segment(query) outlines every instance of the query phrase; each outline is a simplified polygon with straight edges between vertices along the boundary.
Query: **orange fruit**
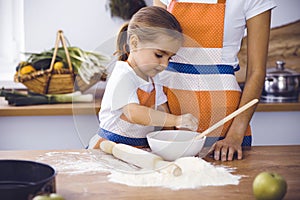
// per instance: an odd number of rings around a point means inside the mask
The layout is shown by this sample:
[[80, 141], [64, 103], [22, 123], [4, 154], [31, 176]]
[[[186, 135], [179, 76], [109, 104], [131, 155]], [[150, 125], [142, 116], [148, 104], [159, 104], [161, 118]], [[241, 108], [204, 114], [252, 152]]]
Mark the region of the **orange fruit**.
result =
[[35, 68], [34, 67], [30, 65], [25, 65], [27, 66], [23, 66], [20, 70], [20, 73], [23, 74], [27, 74], [31, 73], [35, 71]]
[[53, 68], [54, 66], [54, 70], [59, 70], [63, 68], [64, 67], [64, 63], [60, 61], [56, 62], [55, 61]]

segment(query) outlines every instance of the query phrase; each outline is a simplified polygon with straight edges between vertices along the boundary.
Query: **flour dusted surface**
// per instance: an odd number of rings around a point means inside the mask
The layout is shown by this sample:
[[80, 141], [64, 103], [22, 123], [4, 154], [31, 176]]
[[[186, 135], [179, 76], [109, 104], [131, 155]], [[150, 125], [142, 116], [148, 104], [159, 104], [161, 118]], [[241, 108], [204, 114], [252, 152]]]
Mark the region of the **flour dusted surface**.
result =
[[228, 169], [223, 167], [218, 167], [214, 166], [200, 158], [194, 157], [187, 157], [176, 160], [176, 164], [181, 167], [182, 171], [182, 175], [176, 177], [170, 174], [166, 174], [157, 172], [148, 172], [136, 174], [132, 173], [127, 173], [116, 171], [114, 171], [108, 176], [110, 181], [124, 184], [132, 186], [156, 186], [165, 187], [176, 190], [181, 189], [191, 189], [206, 186], [236, 185], [238, 185], [239, 181], [241, 177], [236, 175], [232, 175]]
[[241, 177], [242, 176], [230, 174], [233, 170], [222, 166], [215, 166], [198, 157], [187, 157], [178, 159], [175, 161], [177, 165], [181, 167], [182, 171], [182, 175], [176, 177], [170, 174], [166, 173], [140, 169], [134, 166], [121, 161], [100, 151], [88, 151], [84, 153], [72, 152], [51, 152], [41, 156], [37, 159], [40, 161], [46, 161], [50, 164], [60, 173], [74, 174], [83, 173], [92, 173], [94, 174], [106, 172], [110, 173], [108, 176], [108, 180], [112, 182], [123, 184], [130, 186], [147, 187], [162, 187], [169, 188], [173, 190], [186, 189], [192, 189], [207, 186], [238, 185]]

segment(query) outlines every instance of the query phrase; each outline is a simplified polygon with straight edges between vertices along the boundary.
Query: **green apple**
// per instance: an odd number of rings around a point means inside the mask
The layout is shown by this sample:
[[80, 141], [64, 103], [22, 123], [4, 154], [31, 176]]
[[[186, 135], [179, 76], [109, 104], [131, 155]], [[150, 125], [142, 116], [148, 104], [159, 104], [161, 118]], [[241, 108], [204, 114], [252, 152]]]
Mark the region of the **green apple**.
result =
[[49, 196], [51, 200], [64, 200], [64, 198], [60, 195], [55, 193], [51, 193]]
[[281, 200], [285, 196], [287, 189], [287, 184], [285, 179], [280, 175], [276, 173], [270, 172], [260, 172], [255, 178], [253, 182], [253, 191], [254, 195], [257, 200]]
[[64, 200], [64, 199], [61, 195], [54, 193], [50, 193], [52, 194], [47, 195], [49, 194], [35, 196], [32, 200]]

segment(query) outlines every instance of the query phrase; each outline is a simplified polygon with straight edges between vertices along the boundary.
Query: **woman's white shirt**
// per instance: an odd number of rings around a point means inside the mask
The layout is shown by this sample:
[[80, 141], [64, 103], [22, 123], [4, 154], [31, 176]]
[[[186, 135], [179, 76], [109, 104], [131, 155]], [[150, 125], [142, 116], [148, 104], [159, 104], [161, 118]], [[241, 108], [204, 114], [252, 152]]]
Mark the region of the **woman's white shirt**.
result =
[[[245, 36], [246, 22], [249, 19], [263, 12], [271, 9], [276, 6], [274, 0], [226, 0], [225, 13], [224, 30], [224, 34], [222, 54], [222, 59], [221, 64], [227, 64], [235, 66], [238, 64], [238, 59], [237, 55], [240, 49], [241, 45], [241, 39]], [[197, 2], [201, 3], [206, 1], [211, 2], [212, 0], [179, 0], [176, 2]], [[160, 1], [166, 5], [170, 5], [171, 0], [162, 0]]]

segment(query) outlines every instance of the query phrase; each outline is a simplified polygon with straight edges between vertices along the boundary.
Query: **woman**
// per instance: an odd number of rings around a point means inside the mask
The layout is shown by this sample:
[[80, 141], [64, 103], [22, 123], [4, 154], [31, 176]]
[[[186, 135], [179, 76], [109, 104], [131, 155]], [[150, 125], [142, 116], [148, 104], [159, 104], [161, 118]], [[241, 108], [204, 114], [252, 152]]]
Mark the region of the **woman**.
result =
[[[177, 54], [182, 58], [174, 58], [170, 63], [168, 69], [164, 72], [165, 80], [165, 85], [168, 89], [167, 95], [171, 113], [177, 114], [190, 110], [194, 110], [199, 119], [199, 126], [198, 131], [201, 132], [216, 122], [253, 99], [260, 98], [266, 71], [266, 66], [270, 28], [271, 9], [275, 7], [274, 0], [248, 0], [242, 1], [226, 0], [219, 0], [213, 3], [205, 3], [204, 0], [196, 0], [189, 2], [185, 1], [163, 0], [154, 0], [154, 5], [168, 9], [178, 20], [182, 27], [183, 31], [188, 37], [184, 46]], [[254, 106], [238, 116], [232, 121], [210, 135], [212, 146], [210, 152], [213, 152], [215, 160], [220, 160], [225, 161], [233, 159], [235, 154], [237, 154], [237, 159], [242, 159], [242, 146], [251, 146], [251, 132], [249, 123], [255, 110]], [[246, 27], [248, 40], [246, 81], [242, 94], [233, 73], [239, 69], [237, 56]], [[175, 78], [181, 80], [181, 84], [174, 81]], [[187, 100], [192, 103], [188, 105], [184, 105]]]

